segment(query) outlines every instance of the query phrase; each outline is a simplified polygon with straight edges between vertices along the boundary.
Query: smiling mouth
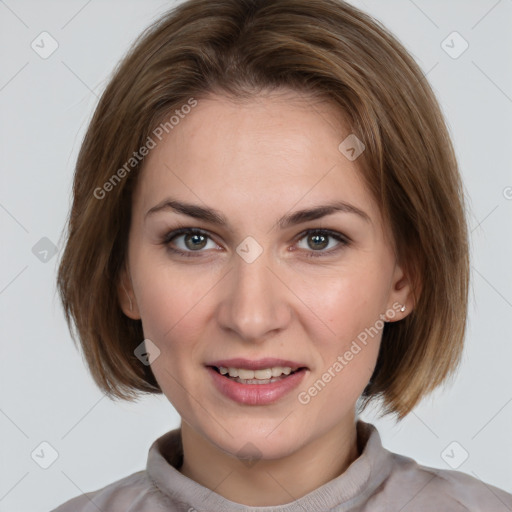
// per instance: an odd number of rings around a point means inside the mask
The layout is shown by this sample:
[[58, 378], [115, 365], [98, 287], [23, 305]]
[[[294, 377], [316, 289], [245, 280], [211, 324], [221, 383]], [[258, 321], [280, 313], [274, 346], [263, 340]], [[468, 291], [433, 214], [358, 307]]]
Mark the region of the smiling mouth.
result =
[[243, 378], [232, 376], [227, 373], [225, 368], [221, 371], [220, 367], [213, 366], [209, 366], [214, 370], [221, 376], [230, 380], [236, 382], [243, 384], [253, 384], [257, 385], [266, 384], [270, 384], [276, 382], [281, 381], [295, 374], [306, 370], [306, 367], [301, 367], [290, 371], [289, 373], [281, 372], [281, 375], [277, 376], [273, 376], [269, 378]]

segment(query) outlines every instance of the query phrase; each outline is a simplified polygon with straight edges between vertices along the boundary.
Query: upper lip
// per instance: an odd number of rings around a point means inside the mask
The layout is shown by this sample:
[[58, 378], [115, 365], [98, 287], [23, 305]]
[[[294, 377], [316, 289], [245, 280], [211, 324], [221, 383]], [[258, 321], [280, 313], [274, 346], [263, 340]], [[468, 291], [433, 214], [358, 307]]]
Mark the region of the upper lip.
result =
[[275, 367], [289, 367], [293, 369], [298, 368], [308, 368], [305, 364], [289, 360], [274, 358], [264, 358], [256, 360], [251, 360], [244, 358], [231, 358], [233, 359], [220, 360], [214, 361], [206, 364], [206, 366], [232, 368], [247, 369], [254, 370], [265, 369]]

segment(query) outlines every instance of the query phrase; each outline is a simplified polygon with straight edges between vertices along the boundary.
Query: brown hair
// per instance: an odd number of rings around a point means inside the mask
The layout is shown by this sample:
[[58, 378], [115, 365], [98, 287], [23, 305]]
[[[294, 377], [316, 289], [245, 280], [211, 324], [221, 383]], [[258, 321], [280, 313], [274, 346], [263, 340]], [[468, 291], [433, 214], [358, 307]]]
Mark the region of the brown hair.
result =
[[439, 105], [423, 73], [405, 49], [378, 21], [340, 0], [188, 0], [170, 11], [142, 33], [116, 69], [97, 106], [81, 146], [74, 177], [73, 202], [68, 224], [67, 241], [58, 274], [58, 288], [74, 342], [77, 334], [94, 380], [110, 398], [133, 400], [141, 393], [162, 393], [149, 366], [141, 364], [133, 351], [144, 339], [141, 321], [128, 318], [121, 310], [117, 293], [120, 273], [125, 263], [133, 191], [144, 160], [133, 161], [133, 155], [146, 145], [156, 126], [180, 107], [215, 92], [244, 100], [262, 92], [286, 88], [329, 101], [340, 108], [352, 131], [367, 146], [357, 163], [393, 235], [398, 258], [416, 285], [415, 309], [402, 321], [386, 323], [375, 371], [361, 396], [363, 408], [373, 399], [381, 397], [384, 414], [396, 413], [401, 420], [427, 394], [452, 375], [460, 362], [466, 325], [469, 271], [467, 231], [463, 193], [452, 144]]

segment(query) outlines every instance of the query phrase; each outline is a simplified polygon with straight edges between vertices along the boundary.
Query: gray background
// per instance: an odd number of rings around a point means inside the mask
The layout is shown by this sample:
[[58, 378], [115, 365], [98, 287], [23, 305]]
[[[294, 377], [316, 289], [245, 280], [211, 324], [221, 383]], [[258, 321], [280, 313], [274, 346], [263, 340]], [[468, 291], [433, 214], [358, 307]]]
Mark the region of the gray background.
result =
[[[174, 3], [161, 1], [0, 1], [0, 65], [1, 157], [0, 217], [2, 232], [0, 276], [0, 303], [2, 334], [0, 425], [1, 432], [0, 511], [47, 511], [79, 493], [93, 491], [145, 467], [148, 447], [158, 436], [180, 424], [178, 415], [165, 397], [147, 397], [134, 404], [110, 401], [95, 387], [68, 333], [55, 290], [55, 275], [63, 241], [61, 237], [69, 206], [73, 167], [88, 120], [113, 68], [135, 37]], [[512, 127], [512, 0], [434, 1], [420, 0], [366, 1], [351, 2], [383, 21], [415, 56], [438, 95], [452, 134], [469, 200], [472, 243], [472, 292], [467, 342], [462, 366], [456, 380], [428, 397], [397, 427], [390, 419], [375, 421], [371, 410], [362, 419], [376, 423], [386, 448], [411, 457], [424, 465], [463, 471], [512, 493], [512, 328], [512, 245], [511, 241], [512, 187], [511, 157]], [[59, 43], [56, 51], [44, 60], [30, 45], [45, 30]], [[38, 465], [50, 462], [51, 449], [40, 443], [48, 442], [59, 455], [46, 470]], [[458, 36], [447, 38], [455, 30], [470, 46], [456, 58], [464, 43]]]

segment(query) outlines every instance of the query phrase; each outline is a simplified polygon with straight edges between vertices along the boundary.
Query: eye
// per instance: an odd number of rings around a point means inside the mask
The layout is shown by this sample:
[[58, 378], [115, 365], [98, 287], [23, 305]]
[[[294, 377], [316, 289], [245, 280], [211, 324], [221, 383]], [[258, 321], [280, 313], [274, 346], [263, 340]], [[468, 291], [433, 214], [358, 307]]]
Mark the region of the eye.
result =
[[[218, 246], [213, 241], [207, 233], [201, 230], [193, 228], [181, 228], [168, 233], [162, 243], [166, 244], [171, 251], [186, 256], [195, 256], [194, 252], [202, 252], [201, 249], [216, 249]], [[171, 241], [178, 247], [172, 247]], [[211, 242], [212, 246], [208, 248], [208, 242]], [[174, 242], [178, 239], [179, 243]]]
[[[340, 233], [328, 230], [315, 229], [317, 230], [309, 230], [302, 234], [299, 240], [299, 247], [300, 249], [304, 249], [308, 252], [307, 257], [315, 257], [328, 255], [338, 251], [349, 244], [349, 239]], [[306, 246], [300, 246], [302, 240], [306, 240]], [[334, 240], [337, 242], [331, 243], [329, 242]], [[323, 250], [327, 248], [329, 250]]]
[[[174, 253], [189, 257], [200, 256], [204, 249], [217, 249], [218, 245], [213, 241], [208, 233], [196, 228], [179, 228], [167, 234], [162, 242]], [[307, 257], [318, 257], [331, 255], [349, 244], [350, 240], [341, 233], [329, 230], [321, 229], [314, 229], [303, 232], [299, 235], [298, 244], [299, 249], [305, 250]], [[306, 240], [306, 246], [300, 244], [301, 240]], [[212, 244], [208, 248], [208, 242]]]

